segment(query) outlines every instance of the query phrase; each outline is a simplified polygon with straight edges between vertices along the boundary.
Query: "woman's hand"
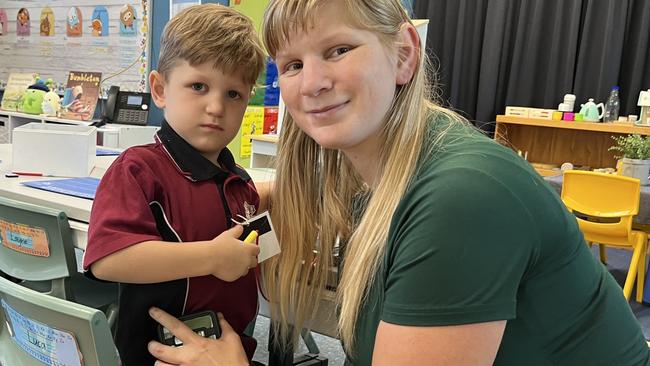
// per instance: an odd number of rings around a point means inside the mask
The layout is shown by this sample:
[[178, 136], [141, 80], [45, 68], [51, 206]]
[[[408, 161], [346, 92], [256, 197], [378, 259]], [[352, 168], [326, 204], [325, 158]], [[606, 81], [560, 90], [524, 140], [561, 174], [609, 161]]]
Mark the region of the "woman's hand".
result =
[[183, 346], [179, 347], [167, 346], [152, 340], [148, 345], [148, 350], [157, 360], [154, 366], [168, 366], [172, 365], [185, 366], [199, 365], [204, 366], [211, 366], [250, 365], [239, 336], [230, 326], [221, 313], [218, 314], [219, 324], [221, 328], [221, 337], [217, 340], [202, 337], [196, 334], [181, 321], [158, 308], [150, 308], [149, 315], [183, 342]]

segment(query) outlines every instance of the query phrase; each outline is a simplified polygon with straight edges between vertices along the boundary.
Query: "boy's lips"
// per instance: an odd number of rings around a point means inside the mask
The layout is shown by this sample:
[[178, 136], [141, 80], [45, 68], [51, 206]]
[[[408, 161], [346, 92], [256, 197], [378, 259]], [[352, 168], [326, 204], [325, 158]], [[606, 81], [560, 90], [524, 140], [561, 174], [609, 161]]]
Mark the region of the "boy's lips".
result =
[[206, 128], [208, 129], [220, 131], [224, 131], [224, 130], [221, 126], [217, 124], [205, 123], [206, 124], [201, 124], [200, 127]]

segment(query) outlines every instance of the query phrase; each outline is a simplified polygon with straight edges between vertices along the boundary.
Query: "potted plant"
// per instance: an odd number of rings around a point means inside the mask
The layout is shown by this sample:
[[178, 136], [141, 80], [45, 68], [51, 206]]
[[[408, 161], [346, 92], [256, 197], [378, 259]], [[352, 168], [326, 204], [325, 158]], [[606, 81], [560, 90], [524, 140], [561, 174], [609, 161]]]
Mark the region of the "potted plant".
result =
[[618, 152], [622, 155], [614, 157], [621, 160], [620, 174], [626, 176], [637, 178], [641, 181], [641, 185], [650, 185], [650, 139], [636, 134], [622, 136], [612, 136], [616, 144], [610, 147], [609, 150]]

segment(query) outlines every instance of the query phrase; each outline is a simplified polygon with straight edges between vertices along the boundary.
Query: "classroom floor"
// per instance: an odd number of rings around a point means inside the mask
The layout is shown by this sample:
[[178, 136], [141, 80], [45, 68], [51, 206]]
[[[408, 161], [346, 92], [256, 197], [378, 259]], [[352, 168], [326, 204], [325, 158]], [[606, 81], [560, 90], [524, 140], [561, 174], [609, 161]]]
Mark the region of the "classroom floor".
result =
[[[315, 333], [314, 338], [320, 350], [322, 355], [328, 358], [330, 366], [343, 366], [345, 358], [340, 342], [336, 339], [316, 334]], [[631, 252], [624, 250], [610, 248], [608, 251], [608, 269], [621, 285], [624, 283], [628, 265], [630, 260]], [[255, 331], [255, 337], [259, 343], [253, 360], [266, 364], [268, 359], [268, 351], [265, 349], [268, 342], [268, 335], [269, 319], [259, 315]], [[635, 301], [630, 301], [630, 305], [634, 313], [641, 324], [646, 339], [650, 339], [650, 307], [636, 303]], [[304, 353], [308, 351], [302, 342], [298, 353]], [[599, 255], [596, 246], [592, 249], [595, 256]]]

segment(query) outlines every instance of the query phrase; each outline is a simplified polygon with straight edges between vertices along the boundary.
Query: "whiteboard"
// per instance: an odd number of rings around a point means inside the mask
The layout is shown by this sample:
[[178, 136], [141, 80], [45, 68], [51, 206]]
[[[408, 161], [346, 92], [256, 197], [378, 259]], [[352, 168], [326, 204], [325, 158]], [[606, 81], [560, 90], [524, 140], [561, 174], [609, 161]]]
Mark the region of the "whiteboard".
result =
[[[151, 0], [111, 0], [95, 1], [89, 0], [9, 1], [1, 0], [0, 5], [0, 21], [2, 20], [1, 11], [5, 11], [7, 21], [0, 39], [0, 88], [7, 82], [9, 73], [16, 72], [34, 72], [40, 74], [42, 79], [53, 78], [60, 93], [67, 82], [69, 71], [102, 72], [102, 95], [106, 95], [106, 92], [111, 85], [117, 85], [123, 90], [144, 92], [148, 90], [147, 76], [149, 71], [150, 29]], [[123, 9], [125, 18], [128, 14], [126, 3], [135, 11], [135, 22], [121, 21], [120, 14]], [[21, 8], [26, 8], [29, 13], [29, 24], [19, 24], [17, 17]], [[48, 26], [53, 15], [53, 26]], [[25, 35], [26, 26], [29, 30], [29, 35]], [[107, 21], [108, 26], [102, 24], [102, 20]], [[80, 15], [76, 21], [76, 14]]]

